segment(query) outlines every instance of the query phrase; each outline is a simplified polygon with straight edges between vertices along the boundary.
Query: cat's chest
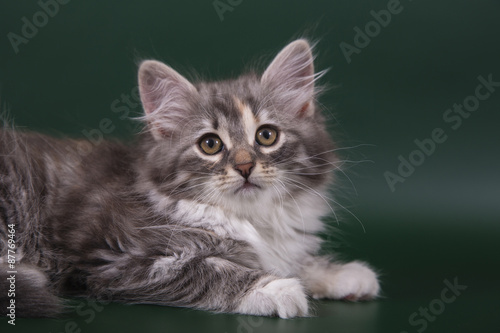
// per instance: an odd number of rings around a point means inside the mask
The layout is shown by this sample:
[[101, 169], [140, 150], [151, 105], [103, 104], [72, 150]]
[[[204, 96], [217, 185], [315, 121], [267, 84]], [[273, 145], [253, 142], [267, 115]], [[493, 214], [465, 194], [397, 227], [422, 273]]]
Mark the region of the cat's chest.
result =
[[303, 262], [306, 257], [318, 251], [321, 242], [315, 233], [321, 230], [322, 225], [316, 212], [303, 209], [299, 212], [293, 209], [269, 210], [269, 214], [261, 214], [257, 213], [241, 216], [216, 207], [194, 203], [190, 201], [180, 201], [177, 205], [177, 219], [196, 227], [200, 227], [212, 230], [220, 236], [244, 241], [251, 245], [259, 257], [262, 268], [280, 275], [286, 276], [295, 273], [298, 268], [298, 263]]

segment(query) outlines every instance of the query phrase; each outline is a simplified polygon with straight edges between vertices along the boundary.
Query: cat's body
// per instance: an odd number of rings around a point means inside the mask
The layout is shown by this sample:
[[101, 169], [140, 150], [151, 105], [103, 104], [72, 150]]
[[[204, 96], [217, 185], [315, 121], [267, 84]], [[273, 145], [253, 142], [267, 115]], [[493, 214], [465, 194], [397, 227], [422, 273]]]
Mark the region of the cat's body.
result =
[[[133, 303], [146, 303], [192, 307], [216, 311], [279, 316], [285, 318], [308, 315], [307, 294], [316, 297], [361, 299], [375, 297], [379, 290], [376, 275], [362, 263], [336, 264], [316, 256], [321, 244], [318, 234], [324, 228], [321, 219], [330, 209], [324, 198], [336, 164], [334, 146], [325, 129], [323, 117], [316, 108], [312, 56], [307, 42], [300, 40], [291, 44], [280, 53], [262, 76], [250, 75], [231, 81], [193, 85], [167, 66], [153, 61], [144, 61], [138, 75], [148, 131], [138, 136], [133, 145], [107, 141], [96, 146], [84, 141], [55, 139], [38, 134], [0, 130], [0, 288], [6, 289], [8, 225], [15, 225], [17, 280], [16, 303], [19, 315], [32, 316], [54, 315], [60, 310], [57, 296], [74, 295]], [[2, 290], [0, 297], [1, 313], [5, 313], [9, 301]]]

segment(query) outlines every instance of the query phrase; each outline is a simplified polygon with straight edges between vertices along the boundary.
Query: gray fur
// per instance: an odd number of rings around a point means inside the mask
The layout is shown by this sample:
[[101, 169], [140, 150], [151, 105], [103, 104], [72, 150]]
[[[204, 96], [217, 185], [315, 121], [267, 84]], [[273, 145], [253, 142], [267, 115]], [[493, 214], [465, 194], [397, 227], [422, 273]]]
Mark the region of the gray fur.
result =
[[[254, 160], [289, 173], [290, 181], [302, 184], [298, 186], [288, 183], [286, 190], [291, 197], [312, 189], [322, 190], [330, 180], [335, 161], [332, 142], [326, 132], [323, 118], [315, 105], [315, 93], [311, 87], [314, 81], [311, 60], [306, 55], [304, 60], [311, 69], [305, 71], [304, 90], [297, 96], [297, 106], [290, 98], [290, 90], [301, 90], [301, 82], [283, 86], [277, 85], [273, 78], [285, 79], [268, 69], [265, 85], [258, 75], [252, 73], [230, 81], [191, 84], [177, 77], [177, 82], [168, 81], [174, 71], [161, 74], [142, 72], [141, 95], [145, 109], [145, 130], [130, 144], [108, 141], [96, 146], [82, 140], [58, 139], [40, 134], [0, 129], [0, 256], [5, 259], [7, 248], [7, 224], [15, 224], [18, 279], [16, 298], [20, 316], [52, 316], [61, 311], [62, 302], [59, 297], [78, 296], [129, 303], [144, 303], [196, 308], [222, 312], [235, 312], [244, 296], [261, 281], [277, 280], [279, 276], [262, 265], [255, 247], [241, 239], [225, 236], [210, 228], [219, 221], [196, 221], [178, 216], [189, 216], [190, 212], [178, 212], [179, 202], [186, 200], [225, 207], [220, 197], [204, 196], [203, 182], [209, 182], [213, 176], [223, 177], [227, 166], [234, 163], [234, 154], [228, 151], [218, 163], [209, 163], [198, 156], [192, 148], [200, 138], [196, 135], [209, 123], [230, 133], [235, 145], [247, 149]], [[243, 122], [235, 104], [235, 97], [250, 107], [256, 117], [261, 112], [287, 132], [287, 140], [279, 150], [270, 154], [263, 153], [258, 146], [250, 146], [243, 138]], [[2, 266], [0, 272], [0, 314], [5, 314], [5, 275], [6, 267]], [[152, 191], [170, 199], [161, 207], [151, 195]], [[166, 91], [156, 85], [155, 76], [164, 75], [162, 84], [171, 84]], [[89, 154], [78, 154], [84, 148]], [[256, 198], [242, 198], [250, 201]]]

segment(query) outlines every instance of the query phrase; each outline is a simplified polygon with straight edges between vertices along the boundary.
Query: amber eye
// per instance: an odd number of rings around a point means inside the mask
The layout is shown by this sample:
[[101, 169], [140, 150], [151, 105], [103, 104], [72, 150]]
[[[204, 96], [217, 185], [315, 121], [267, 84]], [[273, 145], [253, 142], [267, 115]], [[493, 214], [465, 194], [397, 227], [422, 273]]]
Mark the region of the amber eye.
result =
[[199, 143], [199, 145], [203, 152], [209, 155], [213, 155], [221, 151], [223, 147], [223, 145], [222, 141], [217, 135], [213, 134], [209, 134], [202, 137], [202, 138]]
[[270, 146], [274, 144], [277, 140], [278, 136], [278, 133], [276, 129], [269, 127], [265, 126], [260, 128], [259, 128], [256, 134], [256, 139], [257, 143], [263, 146]]

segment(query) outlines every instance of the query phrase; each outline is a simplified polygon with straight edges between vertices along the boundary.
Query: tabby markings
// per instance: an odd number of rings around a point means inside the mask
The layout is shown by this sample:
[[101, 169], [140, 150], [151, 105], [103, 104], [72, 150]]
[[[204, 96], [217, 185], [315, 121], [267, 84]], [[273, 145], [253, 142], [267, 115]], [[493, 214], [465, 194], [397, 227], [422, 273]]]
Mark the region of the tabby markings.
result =
[[239, 99], [235, 96], [234, 98], [237, 108], [241, 115], [242, 124], [247, 136], [248, 143], [253, 147], [255, 140], [255, 134], [257, 130], [257, 122], [258, 122], [249, 106], [245, 104]]

